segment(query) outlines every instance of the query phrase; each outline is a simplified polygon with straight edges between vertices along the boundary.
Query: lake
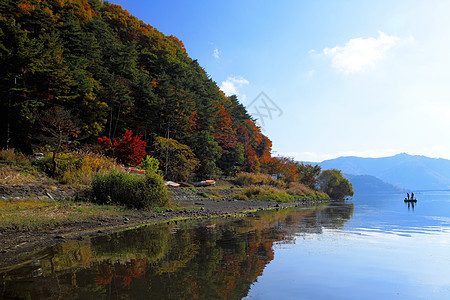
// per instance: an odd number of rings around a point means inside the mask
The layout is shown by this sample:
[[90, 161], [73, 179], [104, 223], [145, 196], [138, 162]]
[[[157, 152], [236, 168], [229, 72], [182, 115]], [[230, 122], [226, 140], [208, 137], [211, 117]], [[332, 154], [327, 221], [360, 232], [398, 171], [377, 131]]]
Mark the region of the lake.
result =
[[23, 263], [0, 269], [0, 298], [7, 299], [450, 299], [450, 192], [425, 192], [415, 194], [419, 202], [412, 207], [403, 202], [404, 195], [360, 196], [345, 202], [300, 209], [281, 209], [277, 211], [263, 211], [240, 217], [182, 221], [153, 225], [82, 240], [73, 240], [23, 257]]

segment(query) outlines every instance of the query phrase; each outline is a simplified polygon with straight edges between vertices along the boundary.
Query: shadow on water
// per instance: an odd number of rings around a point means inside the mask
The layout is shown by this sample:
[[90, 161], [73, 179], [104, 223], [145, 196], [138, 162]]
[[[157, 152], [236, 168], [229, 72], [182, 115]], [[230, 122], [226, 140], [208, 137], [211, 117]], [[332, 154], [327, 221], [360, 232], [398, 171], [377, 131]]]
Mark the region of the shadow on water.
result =
[[412, 211], [414, 211], [415, 205], [415, 203], [413, 202], [404, 202], [407, 203], [408, 209], [408, 211], [412, 209]]
[[261, 275], [266, 265], [274, 259], [273, 243], [290, 243], [298, 233], [321, 233], [323, 228], [340, 228], [353, 216], [353, 203], [341, 203], [306, 209], [282, 209], [278, 211], [263, 211], [242, 217], [229, 219], [210, 219], [178, 222], [170, 224], [159, 224], [78, 241], [70, 241], [41, 251], [28, 258], [27, 263], [0, 269], [0, 299], [120, 299], [124, 298], [139, 299], [145, 298], [152, 299], [239, 299], [246, 296], [252, 283]]

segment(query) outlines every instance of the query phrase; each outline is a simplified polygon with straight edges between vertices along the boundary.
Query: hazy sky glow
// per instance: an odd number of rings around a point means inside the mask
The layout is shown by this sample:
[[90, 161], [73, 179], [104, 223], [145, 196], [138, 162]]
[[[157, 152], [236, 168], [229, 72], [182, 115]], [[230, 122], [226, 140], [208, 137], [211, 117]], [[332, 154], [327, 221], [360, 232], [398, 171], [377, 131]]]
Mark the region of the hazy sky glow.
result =
[[116, 0], [111, 2], [121, 5], [132, 14], [166, 34], [176, 36], [182, 40], [190, 57], [195, 58], [227, 95], [236, 94], [250, 112], [256, 107], [270, 112], [270, 107], [255, 99], [263, 91], [281, 112], [264, 119], [263, 131], [273, 142], [274, 153], [288, 155], [298, 160], [318, 161], [345, 155], [372, 157], [388, 156], [402, 152], [450, 159], [450, 33], [450, 1], [381, 0], [377, 1], [255, 1], [198, 1], [194, 3], [183, 1]]

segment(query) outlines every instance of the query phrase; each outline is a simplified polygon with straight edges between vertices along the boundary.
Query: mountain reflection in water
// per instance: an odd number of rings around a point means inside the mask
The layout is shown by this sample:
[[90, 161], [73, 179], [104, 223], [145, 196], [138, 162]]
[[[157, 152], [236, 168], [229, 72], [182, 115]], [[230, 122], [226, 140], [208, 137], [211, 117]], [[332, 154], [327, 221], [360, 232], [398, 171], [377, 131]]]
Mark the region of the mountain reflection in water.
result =
[[323, 228], [340, 228], [353, 215], [353, 203], [341, 203], [306, 209], [282, 209], [278, 211], [263, 211], [242, 217], [173, 222], [169, 224], [159, 224], [79, 241], [69, 241], [34, 254], [25, 264], [0, 269], [0, 298], [9, 299], [115, 299], [121, 298], [142, 299], [240, 299], [247, 295], [251, 285], [262, 273], [266, 265], [274, 259], [273, 244], [292, 243], [297, 234], [321, 233]]

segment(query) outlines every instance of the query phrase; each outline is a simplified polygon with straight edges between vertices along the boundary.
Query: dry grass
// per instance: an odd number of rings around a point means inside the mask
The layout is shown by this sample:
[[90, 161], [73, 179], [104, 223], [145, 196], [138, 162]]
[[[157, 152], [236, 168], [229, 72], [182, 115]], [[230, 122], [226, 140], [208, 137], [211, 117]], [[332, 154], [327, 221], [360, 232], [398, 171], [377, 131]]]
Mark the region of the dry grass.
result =
[[32, 184], [36, 182], [36, 176], [32, 174], [21, 172], [22, 171], [18, 168], [14, 166], [6, 165], [0, 165], [0, 183], [4, 185], [17, 185]]
[[15, 149], [11, 149], [7, 150], [4, 149], [0, 150], [0, 161], [12, 162], [20, 164], [29, 164], [30, 162], [28, 158], [23, 154], [19, 152], [18, 153]]
[[[89, 185], [96, 174], [106, 172], [112, 170], [119, 170], [120, 168], [115, 159], [106, 157], [92, 152], [78, 151], [73, 152], [59, 153], [57, 157], [57, 166], [55, 178], [61, 183], [68, 184]], [[48, 174], [52, 168], [52, 152], [47, 152], [42, 159], [35, 162], [38, 167]]]
[[55, 184], [55, 181], [49, 178], [44, 174], [31, 167], [23, 167], [5, 164], [0, 164], [0, 184], [3, 185], [51, 185]]
[[306, 186], [300, 183], [295, 182], [291, 182], [289, 185], [288, 192], [289, 194], [294, 195], [301, 196], [305, 197], [306, 195], [313, 194], [314, 192], [313, 190]]
[[291, 182], [288, 189], [287, 190], [288, 194], [289, 194], [298, 198], [319, 199], [329, 199], [328, 195], [320, 191], [316, 191], [300, 183], [296, 182]]
[[277, 188], [277, 187], [270, 186], [264, 185], [266, 186], [251, 186], [244, 189], [239, 193], [232, 197], [236, 199], [247, 200], [258, 200], [265, 201], [284, 202], [288, 202], [295, 201], [295, 198], [287, 193], [284, 189]]
[[330, 196], [320, 191], [316, 191], [311, 189], [307, 187], [302, 184], [295, 182], [291, 182], [288, 189], [282, 188], [266, 185], [255, 185], [244, 188], [242, 191], [232, 197], [237, 199], [248, 200], [261, 200], [268, 201], [287, 202], [294, 201], [298, 199], [306, 198], [312, 200], [328, 200]]
[[283, 181], [275, 179], [271, 176], [266, 174], [241, 173], [240, 173], [239, 173], [233, 181], [234, 181], [234, 183], [240, 186], [264, 185], [268, 185], [276, 187], [280, 187], [282, 188], [286, 186], [286, 185]]
[[72, 153], [80, 163], [79, 168], [69, 168], [63, 172], [62, 177], [62, 181], [68, 183], [75, 183], [83, 185], [87, 185], [91, 183], [95, 175], [99, 173], [102, 173], [113, 170], [118, 170], [120, 169], [118, 165], [114, 159], [105, 157], [101, 155], [89, 152], [85, 153], [79, 152], [75, 152], [77, 153]]

